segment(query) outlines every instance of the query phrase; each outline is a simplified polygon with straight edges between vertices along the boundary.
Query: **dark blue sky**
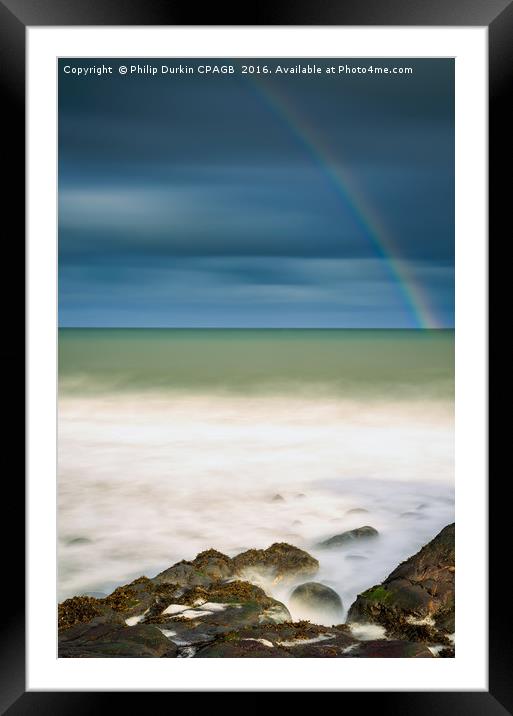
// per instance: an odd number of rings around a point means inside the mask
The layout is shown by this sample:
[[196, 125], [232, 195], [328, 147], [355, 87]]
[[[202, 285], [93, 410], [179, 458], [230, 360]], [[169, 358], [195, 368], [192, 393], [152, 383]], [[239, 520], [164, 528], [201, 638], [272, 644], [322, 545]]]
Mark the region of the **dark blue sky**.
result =
[[[120, 76], [119, 64], [162, 64], [162, 60], [103, 60], [114, 68], [113, 75], [84, 77], [63, 73], [64, 65], [102, 64], [101, 61], [60, 60], [59, 77], [59, 317], [61, 326], [297, 327], [417, 327], [421, 325], [454, 326], [454, 64], [452, 60], [349, 61], [361, 65], [410, 65], [414, 75], [310, 75], [290, 76], [192, 75]], [[262, 64], [296, 65], [300, 60], [258, 61]], [[338, 65], [340, 61], [314, 60], [319, 66]], [[387, 247], [393, 264], [383, 256], [379, 244]], [[181, 60], [182, 64], [197, 66], [201, 61]]]

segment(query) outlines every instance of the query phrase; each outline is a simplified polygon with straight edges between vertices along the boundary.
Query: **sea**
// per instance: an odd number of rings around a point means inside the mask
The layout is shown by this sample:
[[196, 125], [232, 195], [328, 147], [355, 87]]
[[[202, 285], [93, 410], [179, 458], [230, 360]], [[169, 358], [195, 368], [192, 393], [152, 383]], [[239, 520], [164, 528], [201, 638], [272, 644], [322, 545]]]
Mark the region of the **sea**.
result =
[[[151, 577], [181, 559], [193, 559], [198, 552], [212, 547], [231, 556], [250, 548], [265, 548], [276, 542], [286, 542], [308, 551], [321, 562], [316, 580], [338, 591], [346, 612], [358, 593], [382, 581], [392, 570], [454, 520], [454, 333], [450, 330], [61, 329], [59, 333], [58, 486], [58, 600], [85, 593], [105, 594], [141, 575]], [[329, 551], [318, 546], [324, 539], [364, 525], [375, 527], [380, 537]], [[271, 582], [261, 585], [287, 605], [293, 585]]]

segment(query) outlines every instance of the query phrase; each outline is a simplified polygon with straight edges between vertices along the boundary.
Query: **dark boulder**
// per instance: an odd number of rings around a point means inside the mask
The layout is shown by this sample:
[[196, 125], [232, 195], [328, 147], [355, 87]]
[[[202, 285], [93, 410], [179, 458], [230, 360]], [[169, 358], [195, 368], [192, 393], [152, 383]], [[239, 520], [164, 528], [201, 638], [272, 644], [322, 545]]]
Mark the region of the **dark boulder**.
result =
[[253, 572], [262, 574], [277, 581], [304, 576], [312, 576], [318, 572], [319, 562], [305, 551], [286, 543], [275, 543], [265, 550], [252, 549], [237, 555], [232, 561], [236, 575], [244, 575]]
[[98, 617], [103, 617], [104, 621], [118, 622], [120, 617], [125, 624], [133, 625], [142, 620], [152, 609], [157, 608], [162, 603], [169, 603], [180, 588], [176, 585], [156, 584], [146, 577], [141, 577], [128, 584], [118, 587], [109, 595], [101, 598], [97, 598], [89, 596], [77, 596], [64, 601], [58, 605], [58, 622], [59, 630], [65, 630], [77, 624], [89, 622]]
[[210, 549], [198, 554], [191, 564], [197, 570], [203, 575], [215, 582], [228, 579], [233, 575], [234, 570], [231, 558], [214, 549]]
[[213, 581], [208, 575], [197, 568], [192, 562], [188, 561], [182, 560], [157, 575], [152, 581], [155, 583], [161, 583], [175, 584], [186, 587], [199, 586], [208, 586]]
[[96, 617], [113, 615], [112, 609], [101, 603], [101, 601], [93, 597], [87, 596], [78, 596], [65, 600], [58, 605], [58, 626], [59, 630], [69, 629], [77, 624], [90, 622]]
[[115, 658], [172, 658], [177, 656], [177, 646], [167, 638], [163, 634], [157, 627], [150, 625], [140, 625], [129, 627], [125, 625], [93, 622], [76, 626], [66, 631], [59, 640], [59, 649], [58, 654], [60, 658], [96, 658], [100, 657]]
[[141, 616], [154, 604], [156, 597], [156, 591], [154, 583], [148, 578], [143, 576], [138, 578], [130, 583], [117, 588], [109, 595], [100, 601], [115, 611], [122, 614], [125, 619], [136, 616]]
[[377, 530], [370, 526], [365, 526], [355, 529], [346, 531], [340, 534], [334, 536], [321, 542], [318, 546], [324, 548], [334, 548], [354, 543], [356, 541], [362, 541], [368, 539], [376, 538], [379, 534]]
[[163, 583], [176, 584], [184, 587], [203, 586], [207, 587], [213, 582], [230, 578], [234, 574], [234, 569], [231, 558], [218, 551], [213, 549], [209, 549], [198, 554], [194, 560], [190, 561], [183, 560], [173, 565], [156, 576], [152, 581], [155, 583]]
[[320, 622], [331, 621], [333, 624], [341, 622], [343, 614], [343, 607], [342, 602], [338, 594], [334, 590], [327, 586], [317, 582], [308, 582], [300, 585], [294, 589], [290, 598], [290, 606], [295, 616], [299, 619], [308, 619], [313, 622], [322, 621]]
[[444, 644], [448, 642], [448, 635], [454, 632], [454, 578], [455, 564], [454, 541], [454, 523], [446, 527], [416, 554], [400, 564], [382, 583], [371, 588], [359, 595], [349, 610], [348, 622], [370, 622], [382, 625], [390, 637]]

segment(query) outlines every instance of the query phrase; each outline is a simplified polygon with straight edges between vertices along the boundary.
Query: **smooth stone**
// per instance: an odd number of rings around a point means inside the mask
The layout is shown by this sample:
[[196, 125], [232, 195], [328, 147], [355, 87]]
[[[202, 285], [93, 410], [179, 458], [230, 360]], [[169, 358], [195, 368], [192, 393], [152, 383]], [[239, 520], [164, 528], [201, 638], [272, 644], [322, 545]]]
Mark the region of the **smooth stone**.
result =
[[377, 537], [379, 534], [377, 530], [370, 526], [365, 526], [347, 531], [323, 541], [317, 546], [325, 548], [332, 548], [342, 546], [355, 541], [356, 540], [362, 540]]
[[335, 590], [327, 586], [317, 582], [308, 582], [302, 584], [295, 588], [290, 597], [290, 607], [297, 618], [308, 619], [311, 621], [320, 620], [333, 619], [333, 623], [340, 622], [343, 612], [342, 600]]

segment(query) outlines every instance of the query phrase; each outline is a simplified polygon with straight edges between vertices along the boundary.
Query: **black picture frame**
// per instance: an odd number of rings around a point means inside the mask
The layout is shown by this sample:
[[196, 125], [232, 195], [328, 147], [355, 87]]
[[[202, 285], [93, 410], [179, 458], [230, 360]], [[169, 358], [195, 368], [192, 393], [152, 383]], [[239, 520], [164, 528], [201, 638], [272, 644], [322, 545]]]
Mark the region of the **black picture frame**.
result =
[[[4, 190], [4, 212], [14, 218], [9, 241], [12, 265], [24, 266], [25, 170], [25, 54], [26, 28], [35, 26], [168, 25], [325, 25], [475, 26], [487, 27], [489, 34], [489, 236], [498, 243], [508, 235], [498, 234], [501, 227], [507, 227], [506, 214], [509, 210], [509, 182], [501, 179], [508, 176], [511, 162], [511, 133], [513, 114], [508, 101], [513, 85], [513, 0], [325, 0], [288, 2], [281, 0], [255, 5], [223, 6], [215, 2], [201, 9], [197, 4], [167, 0], [0, 0], [0, 88], [2, 100], [4, 175], [9, 180]], [[16, 716], [20, 714], [87, 714], [103, 707], [119, 707], [121, 694], [89, 692], [25, 692], [25, 668], [24, 559], [24, 485], [21, 466], [21, 453], [10, 447], [12, 465], [5, 472], [4, 490], [9, 490], [9, 498], [4, 500], [4, 519], [8, 512], [17, 518], [13, 521], [2, 519], [5, 603], [0, 648], [0, 712]], [[500, 477], [489, 484], [490, 523], [489, 530], [489, 690], [485, 692], [372, 692], [344, 693], [344, 707], [348, 697], [358, 699], [358, 708], [379, 707], [380, 714], [474, 714], [494, 716], [513, 712], [513, 690], [511, 677], [512, 629], [505, 620], [509, 611], [502, 584], [508, 572], [504, 569], [502, 544], [509, 542], [507, 532], [509, 503], [503, 491]], [[4, 399], [7, 406], [24, 405], [19, 393], [26, 380], [19, 348], [24, 345], [23, 317], [13, 318], [9, 329], [11, 350], [5, 350], [7, 383]], [[131, 708], [143, 707], [148, 694], [130, 693]], [[499, 301], [502, 282], [490, 285], [489, 301]], [[18, 283], [16, 293], [18, 306], [24, 302]], [[12, 295], [3, 304], [9, 307]], [[489, 329], [494, 312], [490, 311]]]

